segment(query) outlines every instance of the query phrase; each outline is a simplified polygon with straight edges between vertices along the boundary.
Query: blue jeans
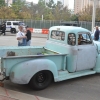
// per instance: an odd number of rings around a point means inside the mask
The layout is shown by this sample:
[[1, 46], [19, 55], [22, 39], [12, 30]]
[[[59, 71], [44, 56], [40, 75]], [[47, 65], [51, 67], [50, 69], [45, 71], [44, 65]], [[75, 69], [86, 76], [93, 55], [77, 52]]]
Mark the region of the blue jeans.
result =
[[26, 46], [30, 46], [31, 42], [31, 40], [27, 41], [27, 42]]
[[23, 38], [22, 43], [18, 42], [18, 46], [26, 46], [27, 45], [27, 41], [26, 38]]

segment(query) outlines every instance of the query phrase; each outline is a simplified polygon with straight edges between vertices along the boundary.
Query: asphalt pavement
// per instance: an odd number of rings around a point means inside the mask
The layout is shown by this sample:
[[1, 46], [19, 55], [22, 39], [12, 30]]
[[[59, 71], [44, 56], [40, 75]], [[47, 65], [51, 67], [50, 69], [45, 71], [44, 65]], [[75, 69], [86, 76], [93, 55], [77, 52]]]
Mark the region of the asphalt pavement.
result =
[[[32, 33], [32, 37], [41, 38], [47, 38], [48, 34], [36, 33]], [[6, 32], [6, 36], [16, 36], [16, 34], [13, 34], [9, 32]]]
[[1, 87], [0, 88], [0, 100], [53, 100], [55, 99], [51, 99], [40, 97], [35, 95], [31, 95], [24, 93], [19, 92], [11, 90]]

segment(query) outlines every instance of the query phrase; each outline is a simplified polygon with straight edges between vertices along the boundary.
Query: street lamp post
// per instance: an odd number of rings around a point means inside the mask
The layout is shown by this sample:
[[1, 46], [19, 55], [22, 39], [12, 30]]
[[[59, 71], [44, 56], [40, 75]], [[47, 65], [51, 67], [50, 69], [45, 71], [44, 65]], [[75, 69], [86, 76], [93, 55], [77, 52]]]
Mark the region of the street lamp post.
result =
[[95, 26], [95, 21], [96, 9], [96, 4], [97, 0], [93, 0], [93, 7], [92, 20], [92, 33], [93, 31], [93, 30]]
[[42, 22], [44, 18], [43, 19], [43, 14], [42, 17]]

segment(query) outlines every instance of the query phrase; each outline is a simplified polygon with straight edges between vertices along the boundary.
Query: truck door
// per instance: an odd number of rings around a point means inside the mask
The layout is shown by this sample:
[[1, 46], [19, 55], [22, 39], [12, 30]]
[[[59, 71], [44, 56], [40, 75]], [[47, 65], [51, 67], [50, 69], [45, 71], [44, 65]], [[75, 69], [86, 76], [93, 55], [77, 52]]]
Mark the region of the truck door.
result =
[[90, 33], [80, 32], [78, 35], [78, 40], [77, 38], [78, 43], [77, 50], [77, 58], [76, 71], [84, 70], [87, 69], [91, 69], [95, 67], [96, 59], [96, 48], [93, 43], [91, 39], [91, 37]]

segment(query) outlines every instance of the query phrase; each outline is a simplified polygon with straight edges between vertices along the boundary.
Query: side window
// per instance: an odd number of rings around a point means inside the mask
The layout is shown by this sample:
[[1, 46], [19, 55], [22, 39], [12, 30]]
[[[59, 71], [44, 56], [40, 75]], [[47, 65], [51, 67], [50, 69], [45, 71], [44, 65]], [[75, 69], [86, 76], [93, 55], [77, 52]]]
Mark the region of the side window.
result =
[[7, 22], [7, 25], [11, 25], [11, 22]]
[[78, 36], [78, 45], [83, 45], [92, 44], [92, 41], [90, 33], [88, 33], [82, 32], [84, 33], [79, 33]]
[[69, 33], [68, 36], [68, 44], [73, 46], [76, 45], [76, 37], [74, 33]]
[[19, 25], [21, 25], [25, 26], [25, 23], [23, 22], [19, 22]]
[[13, 22], [13, 25], [19, 25], [19, 23], [15, 22]]
[[65, 33], [61, 31], [52, 31], [51, 34], [51, 38], [54, 39], [64, 41], [65, 39]]

